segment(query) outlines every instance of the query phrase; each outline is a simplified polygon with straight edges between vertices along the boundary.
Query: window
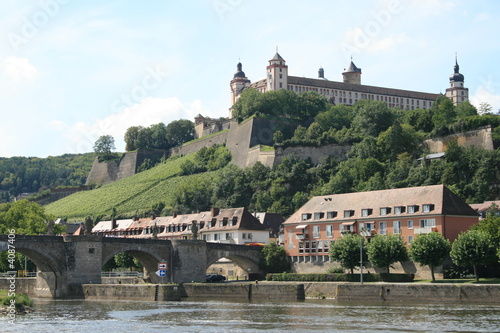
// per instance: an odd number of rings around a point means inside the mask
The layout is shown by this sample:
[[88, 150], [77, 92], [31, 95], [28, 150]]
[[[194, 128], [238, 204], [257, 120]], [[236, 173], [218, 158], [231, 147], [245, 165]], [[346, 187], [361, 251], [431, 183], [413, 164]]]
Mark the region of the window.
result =
[[238, 219], [239, 218], [235, 216], [234, 218], [233, 216], [232, 222], [232, 226], [236, 226]]
[[328, 219], [332, 219], [336, 217], [337, 216], [337, 212], [335, 211], [329, 211], [331, 212], [327, 212], [327, 217]]
[[308, 213], [304, 213], [303, 215], [302, 213], [302, 221], [305, 221], [311, 219], [312, 214]]
[[330, 242], [328, 241], [324, 241], [323, 244], [325, 245], [323, 245], [324, 247], [323, 248], [325, 253], [328, 253], [329, 251], [329, 246]]
[[247, 234], [245, 233], [242, 234], [242, 239], [247, 239]]
[[316, 220], [323, 219], [324, 217], [324, 213], [322, 212], [315, 212], [314, 215], [314, 220]]
[[370, 231], [374, 229], [374, 223], [366, 223], [365, 227], [367, 231]]
[[203, 240], [207, 241], [208, 239], [207, 240], [207, 235], [205, 234], [203, 234]]
[[344, 218], [348, 218], [353, 216], [354, 214], [354, 210], [344, 210]]
[[386, 235], [387, 233], [387, 223], [385, 222], [379, 222], [379, 233], [382, 235]]
[[409, 214], [413, 214], [417, 212], [418, 210], [418, 206], [416, 205], [409, 205], [407, 208], [407, 213]]
[[217, 241], [219, 239], [219, 235], [218, 234], [214, 234], [214, 241]]
[[298, 247], [299, 245], [299, 253], [303, 253], [304, 251], [304, 242], [299, 242]]
[[380, 208], [380, 215], [383, 216], [387, 216], [385, 215], [390, 214], [391, 210], [391, 208], [389, 207], [384, 207]]
[[435, 219], [423, 219], [421, 220], [420, 221], [420, 226], [421, 228], [430, 227], [434, 227], [436, 226], [435, 221]]
[[398, 206], [394, 207], [394, 214], [397, 215], [401, 214], [405, 211], [405, 207], [403, 206]]
[[410, 235], [409, 237], [408, 235], [408, 243], [412, 243], [413, 239], [414, 241], [414, 236]]
[[400, 234], [401, 232], [401, 221], [393, 221], [393, 233], [396, 234]]
[[362, 217], [366, 217], [372, 214], [372, 209], [362, 209]]
[[311, 241], [311, 253], [316, 253], [316, 243], [317, 245], [316, 241]]
[[423, 207], [423, 212], [426, 213], [432, 211], [434, 208], [434, 204], [424, 204]]
[[326, 237], [333, 237], [333, 225], [327, 225], [326, 228]]
[[322, 253], [323, 251], [323, 240], [322, 242], [321, 240], [317, 242], [317, 251], [318, 253]]
[[313, 227], [313, 238], [319, 238], [320, 236], [320, 226], [316, 225], [314, 226]]
[[409, 229], [413, 229], [413, 220], [408, 220], [407, 223], [407, 228]]
[[253, 234], [252, 233], [248, 233], [248, 239], [251, 240], [252, 240], [253, 236]]

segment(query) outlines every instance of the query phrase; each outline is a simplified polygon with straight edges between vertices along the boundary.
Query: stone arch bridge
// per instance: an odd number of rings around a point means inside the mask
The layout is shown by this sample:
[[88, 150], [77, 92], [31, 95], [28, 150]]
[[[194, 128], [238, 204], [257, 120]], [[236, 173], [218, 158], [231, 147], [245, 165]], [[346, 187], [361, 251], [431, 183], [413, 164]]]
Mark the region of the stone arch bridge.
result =
[[[262, 247], [214, 243], [208, 243], [202, 240], [165, 240], [116, 238], [96, 236], [38, 236], [16, 235], [14, 245], [16, 251], [30, 258], [38, 268], [37, 281], [35, 289], [36, 296], [59, 298], [69, 296], [70, 287], [92, 283], [101, 283], [101, 269], [114, 255], [124, 252], [129, 253], [144, 266], [146, 276], [152, 283], [167, 282], [204, 282], [206, 269], [221, 258], [228, 258], [244, 269], [250, 269], [255, 272], [259, 270], [258, 266], [261, 256]], [[164, 279], [155, 274], [159, 261], [168, 263], [167, 275]], [[8, 249], [8, 240], [7, 235], [0, 235], [0, 252]]]

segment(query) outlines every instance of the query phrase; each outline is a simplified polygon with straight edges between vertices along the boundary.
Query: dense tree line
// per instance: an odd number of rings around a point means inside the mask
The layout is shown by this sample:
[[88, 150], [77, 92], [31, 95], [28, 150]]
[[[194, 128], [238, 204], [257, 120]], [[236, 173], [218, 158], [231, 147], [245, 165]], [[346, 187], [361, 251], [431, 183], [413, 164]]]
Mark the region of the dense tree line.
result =
[[0, 191], [7, 191], [0, 194], [0, 202], [7, 201], [9, 196], [15, 196], [21, 193], [28, 192], [36, 192], [50, 188], [53, 189], [58, 187], [77, 186], [84, 185], [91, 168], [95, 154], [91, 153], [86, 154], [66, 154], [61, 156], [44, 158], [30, 157], [22, 157], [0, 158]]
[[[175, 208], [183, 211], [202, 210], [214, 206], [224, 207], [247, 206], [254, 210], [275, 212], [290, 215], [312, 196], [428, 185], [445, 184], [470, 204], [499, 198], [497, 173], [500, 157], [498, 149], [493, 151], [470, 147], [464, 148], [451, 141], [443, 159], [425, 163], [417, 160], [428, 152], [423, 140], [436, 135], [461, 132], [486, 125], [494, 126], [494, 140], [500, 139], [500, 116], [491, 114], [479, 114], [475, 107], [467, 102], [456, 106], [446, 97], [440, 96], [430, 109], [403, 110], [389, 107], [381, 101], [361, 100], [352, 106], [327, 104], [323, 97], [315, 93], [297, 94], [284, 90], [262, 93], [247, 89], [233, 108], [233, 117], [242, 118], [254, 115], [268, 115], [300, 119], [303, 125], [297, 127], [294, 133], [275, 132], [276, 147], [299, 145], [320, 146], [329, 143], [352, 144], [346, 160], [336, 160], [330, 157], [315, 165], [308, 161], [290, 157], [271, 169], [258, 163], [251, 168], [241, 169], [230, 165], [224, 169], [220, 177], [184, 186], [177, 190]], [[194, 164], [185, 169], [196, 171]]]
[[180, 120], [173, 121], [167, 125], [160, 123], [152, 125], [148, 127], [138, 126], [129, 127], [126, 132], [124, 138], [126, 145], [126, 151], [133, 151], [139, 149], [149, 150], [158, 149], [163, 149], [165, 150], [177, 146], [194, 139], [194, 125], [192, 121], [180, 119]]

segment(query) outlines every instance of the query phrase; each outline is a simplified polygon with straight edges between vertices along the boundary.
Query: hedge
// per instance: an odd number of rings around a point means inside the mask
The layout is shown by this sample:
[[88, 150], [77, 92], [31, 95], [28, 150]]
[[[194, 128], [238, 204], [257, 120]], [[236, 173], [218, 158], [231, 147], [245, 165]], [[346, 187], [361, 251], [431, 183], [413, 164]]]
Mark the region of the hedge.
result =
[[[360, 274], [345, 274], [341, 273], [327, 274], [309, 274], [287, 273], [280, 273], [276, 274], [266, 274], [266, 281], [290, 281], [313, 282], [360, 282]], [[377, 274], [368, 273], [363, 275], [363, 282], [413, 282], [414, 278], [414, 274], [389, 274], [385, 273]]]

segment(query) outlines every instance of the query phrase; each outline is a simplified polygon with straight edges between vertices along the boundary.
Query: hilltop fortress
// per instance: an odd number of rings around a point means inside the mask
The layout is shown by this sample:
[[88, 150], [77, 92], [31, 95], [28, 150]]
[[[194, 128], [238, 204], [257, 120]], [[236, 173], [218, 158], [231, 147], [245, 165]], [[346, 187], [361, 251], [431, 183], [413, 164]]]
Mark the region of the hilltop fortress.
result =
[[[293, 155], [303, 159], [310, 158], [313, 163], [318, 163], [323, 157], [332, 156], [338, 159], [344, 159], [351, 146], [332, 144], [319, 147], [300, 146], [274, 149], [273, 135], [278, 130], [287, 130], [294, 131], [298, 124], [282, 118], [262, 117], [252, 117], [240, 123], [229, 118], [216, 119], [199, 115], [195, 119], [195, 140], [166, 151], [145, 152], [141, 151], [126, 153], [121, 160], [102, 163], [95, 161], [87, 180], [87, 184], [105, 184], [135, 174], [140, 164], [147, 158], [160, 158], [166, 156], [185, 155], [196, 152], [203, 147], [209, 147], [216, 144], [225, 144], [232, 154], [232, 163], [240, 167], [251, 166], [258, 162], [270, 167], [280, 163], [285, 156]], [[420, 108], [428, 109], [440, 94], [363, 85], [361, 83], [362, 70], [351, 61], [342, 73], [343, 82], [326, 80], [324, 68], [318, 70], [318, 78], [302, 78], [288, 75], [288, 64], [277, 52], [266, 67], [266, 78], [253, 83], [248, 79], [242, 69], [242, 64], [238, 63], [236, 72], [230, 82], [231, 92], [231, 106], [235, 104], [244, 89], [253, 88], [261, 92], [284, 89], [299, 92], [313, 91], [326, 97], [329, 103], [351, 105], [360, 100], [367, 99], [381, 101], [389, 106], [409, 110]], [[450, 86], [446, 91], [446, 96], [450, 98], [455, 105], [469, 100], [468, 89], [464, 85], [464, 76], [459, 73], [459, 66], [456, 59], [453, 73], [449, 78]], [[467, 145], [469, 141], [474, 145], [478, 145], [477, 137], [491, 137], [491, 129], [481, 129], [479, 133], [465, 134], [461, 144]], [[447, 138], [439, 138], [440, 144], [434, 141], [432, 147], [445, 149]]]

